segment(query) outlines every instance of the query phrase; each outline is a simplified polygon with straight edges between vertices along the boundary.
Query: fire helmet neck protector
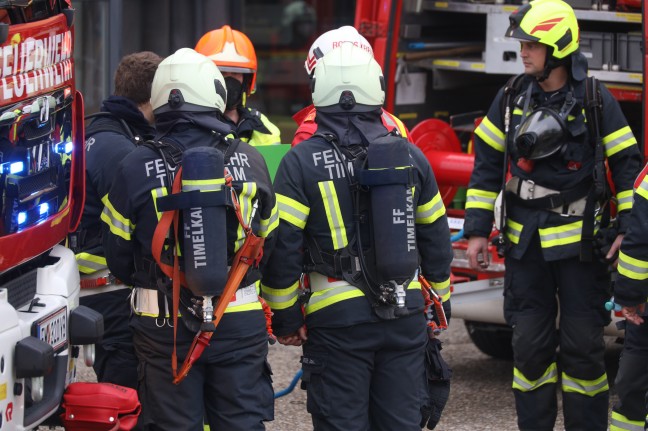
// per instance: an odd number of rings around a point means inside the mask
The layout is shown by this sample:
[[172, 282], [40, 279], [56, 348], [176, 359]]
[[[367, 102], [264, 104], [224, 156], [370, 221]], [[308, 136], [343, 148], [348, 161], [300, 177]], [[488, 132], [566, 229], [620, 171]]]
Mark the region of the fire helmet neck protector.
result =
[[561, 65], [569, 66], [570, 56], [579, 49], [579, 28], [577, 19], [571, 6], [562, 0], [534, 0], [522, 6], [510, 15], [509, 19], [510, 23], [505, 35], [519, 40], [540, 43], [547, 47], [547, 52], [544, 72], [539, 81], [544, 81], [552, 70]]
[[340, 46], [344, 42], [349, 42], [367, 52], [373, 57], [373, 51], [371, 46], [367, 40], [352, 26], [343, 26], [341, 27], [324, 33], [317, 38], [310, 48], [304, 65], [306, 72], [310, 77], [313, 73], [315, 68], [319, 61], [329, 52], [333, 49]]
[[568, 135], [567, 122], [567, 118], [574, 108], [576, 104], [573, 97], [572, 92], [568, 92], [564, 103], [559, 112], [555, 108], [545, 107], [540, 107], [524, 119], [516, 131], [514, 139], [515, 144], [521, 157], [530, 160], [538, 160], [546, 158], [556, 153], [562, 149], [567, 140]]
[[195, 50], [211, 59], [218, 67], [221, 72], [225, 72], [240, 73], [244, 75], [244, 85], [246, 94], [251, 95], [256, 91], [256, 85], [257, 59], [254, 47], [249, 38], [243, 33], [233, 29], [225, 24], [222, 28], [211, 31], [202, 36], [196, 45]]
[[346, 41], [341, 46], [330, 51], [316, 66], [311, 84], [313, 103], [316, 108], [325, 112], [366, 112], [374, 110], [382, 106], [385, 98], [385, 85], [381, 67], [367, 51]]
[[224, 78], [214, 63], [206, 57], [189, 48], [181, 48], [161, 62], [156, 71], [152, 85], [151, 103], [155, 115], [170, 112], [207, 112], [214, 111], [224, 113], [227, 96]]

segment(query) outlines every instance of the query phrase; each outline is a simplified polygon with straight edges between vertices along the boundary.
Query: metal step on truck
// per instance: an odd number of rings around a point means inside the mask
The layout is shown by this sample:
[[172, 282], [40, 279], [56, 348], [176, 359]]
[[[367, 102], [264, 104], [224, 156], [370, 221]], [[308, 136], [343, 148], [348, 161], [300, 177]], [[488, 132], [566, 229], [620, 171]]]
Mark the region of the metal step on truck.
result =
[[73, 55], [73, 29], [74, 11], [68, 2], [61, 0], [0, 0], [0, 430], [28, 430], [48, 422], [55, 423], [65, 389], [75, 379], [77, 358], [83, 356], [88, 364], [92, 363], [95, 343], [103, 333], [102, 315], [79, 305], [79, 275], [74, 254], [64, 246], [67, 234], [76, 228], [82, 212], [84, 197], [83, 101], [75, 86]]

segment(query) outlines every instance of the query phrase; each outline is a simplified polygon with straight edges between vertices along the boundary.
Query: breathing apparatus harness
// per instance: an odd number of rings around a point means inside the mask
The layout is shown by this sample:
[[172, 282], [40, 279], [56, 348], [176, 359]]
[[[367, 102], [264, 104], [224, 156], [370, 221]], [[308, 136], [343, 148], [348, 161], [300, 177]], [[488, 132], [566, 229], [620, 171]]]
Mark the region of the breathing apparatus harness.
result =
[[[593, 254], [595, 214], [602, 212], [604, 216], [601, 225], [607, 225], [609, 218], [609, 208], [603, 208], [610, 196], [609, 187], [607, 183], [604, 148], [600, 134], [600, 122], [602, 107], [598, 81], [593, 77], [588, 77], [585, 82], [586, 90], [584, 105], [590, 141], [594, 151], [594, 166], [592, 174], [592, 184], [585, 182], [570, 189], [533, 199], [522, 199], [514, 193], [507, 191], [508, 155], [508, 139], [510, 128], [511, 113], [514, 97], [518, 92], [525, 75], [521, 74], [510, 78], [504, 89], [504, 133], [506, 140], [501, 190], [502, 208], [496, 220], [499, 224], [497, 242], [498, 254], [503, 257], [506, 246], [506, 239], [504, 234], [505, 222], [505, 200], [510, 197], [522, 205], [530, 208], [547, 209], [567, 205], [579, 199], [586, 198], [583, 213], [583, 226], [581, 234], [580, 260], [584, 262], [591, 262]], [[532, 85], [530, 84], [526, 92], [521, 124], [515, 134], [514, 141], [521, 157], [518, 162], [520, 168], [530, 171], [534, 160], [546, 158], [558, 152], [562, 148], [559, 144], [567, 131], [566, 126], [567, 118], [576, 105], [573, 95], [573, 87], [568, 92], [561, 108], [557, 111], [550, 108], [543, 107], [528, 115]]]
[[[166, 278], [156, 281], [162, 290], [161, 285], [171, 280], [172, 286], [174, 345], [172, 356], [172, 368], [175, 384], [179, 384], [185, 378], [208, 344], [230, 301], [234, 296], [249, 268], [258, 266], [261, 258], [264, 239], [256, 236], [250, 227], [256, 208], [256, 202], [248, 220], [244, 219], [235, 190], [232, 185], [232, 177], [225, 173], [221, 189], [204, 193], [199, 190], [186, 191], [183, 179], [183, 169], [187, 170], [187, 166], [182, 166], [184, 158], [187, 165], [189, 151], [183, 151], [171, 142], [159, 140], [144, 143], [162, 155], [168, 181], [172, 186], [170, 194], [157, 199], [157, 209], [163, 212], [155, 231], [151, 249], [154, 259]], [[189, 272], [191, 266], [186, 265], [186, 260], [191, 253], [187, 246], [187, 235], [185, 235], [185, 256], [181, 256], [182, 233], [183, 225], [182, 214], [187, 225], [187, 211], [207, 210], [219, 207], [229, 207], [233, 210], [245, 234], [245, 240], [233, 259], [222, 290], [213, 294], [195, 284], [207, 285], [214, 284], [210, 278], [202, 276], [202, 280]], [[203, 321], [192, 343], [180, 371], [178, 371], [176, 344], [178, 312], [180, 308], [182, 285], [203, 298], [200, 307], [202, 316], [194, 315]], [[211, 150], [213, 154], [221, 154], [222, 160], [229, 160], [240, 141], [227, 139], [226, 147], [213, 146], [197, 148], [204, 151]], [[173, 180], [168, 167], [170, 161], [173, 166], [180, 166]], [[222, 235], [214, 246], [225, 248]], [[194, 307], [185, 306], [189, 312], [195, 312]], [[220, 220], [220, 228], [225, 229], [224, 220]], [[181, 267], [181, 259], [185, 260], [184, 272]], [[212, 307], [212, 300], [218, 297], [215, 307]], [[268, 318], [267, 304], [264, 309]], [[209, 249], [209, 244], [205, 244], [205, 248]], [[272, 338], [271, 328], [268, 333]], [[201, 180], [193, 180], [199, 184]]]
[[[386, 224], [384, 218], [372, 204], [386, 208], [391, 218], [392, 205], [397, 207], [414, 185], [414, 168], [410, 165], [407, 147], [407, 141], [399, 136], [389, 134], [372, 142], [370, 146], [354, 145], [341, 149], [334, 135], [317, 133], [313, 136], [321, 137], [333, 147], [342, 163], [350, 189], [352, 199], [355, 234], [346, 246], [331, 254], [323, 251], [311, 237], [307, 234], [307, 246], [311, 262], [306, 265], [305, 272], [315, 271], [327, 276], [343, 280], [362, 290], [379, 319], [389, 320], [405, 316], [410, 313], [405, 304], [406, 290], [418, 270], [418, 253], [415, 243], [407, 253], [407, 243], [403, 249], [403, 240], [392, 241], [388, 250], [376, 237], [390, 237], [392, 232], [398, 235], [395, 225]], [[396, 161], [397, 169], [391, 159], [395, 150], [407, 159], [406, 164]], [[364, 244], [362, 227], [368, 227], [372, 238], [371, 244]], [[391, 166], [374, 167], [370, 165], [376, 160], [385, 161]], [[353, 174], [349, 169], [347, 160], [353, 164]], [[387, 259], [387, 254], [396, 259]], [[412, 213], [412, 231], [414, 225]], [[394, 271], [389, 266], [398, 268]], [[381, 226], [376, 225], [382, 220]]]

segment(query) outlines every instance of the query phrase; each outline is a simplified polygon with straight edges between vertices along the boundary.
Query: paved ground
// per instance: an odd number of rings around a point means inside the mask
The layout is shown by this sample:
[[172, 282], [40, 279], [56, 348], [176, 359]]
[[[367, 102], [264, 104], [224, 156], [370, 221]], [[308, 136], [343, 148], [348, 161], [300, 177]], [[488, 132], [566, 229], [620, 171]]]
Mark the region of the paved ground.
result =
[[[458, 319], [454, 319], [449, 330], [443, 335], [444, 343], [443, 356], [453, 369], [454, 374], [451, 389], [451, 395], [441, 421], [435, 429], [441, 431], [517, 431], [513, 398], [511, 390], [512, 362], [493, 359], [483, 354], [471, 343], [462, 321]], [[267, 431], [308, 431], [312, 428], [305, 404], [306, 400], [305, 393], [297, 387], [294, 391], [276, 400], [275, 421], [267, 424]], [[275, 391], [286, 388], [299, 368], [300, 349], [276, 345], [270, 348], [270, 361], [273, 368]], [[608, 359], [610, 380], [613, 381], [620, 348], [609, 340], [610, 344]], [[81, 366], [80, 373], [81, 380], [94, 381], [94, 374], [91, 370]], [[559, 416], [555, 429], [563, 429], [562, 415]]]

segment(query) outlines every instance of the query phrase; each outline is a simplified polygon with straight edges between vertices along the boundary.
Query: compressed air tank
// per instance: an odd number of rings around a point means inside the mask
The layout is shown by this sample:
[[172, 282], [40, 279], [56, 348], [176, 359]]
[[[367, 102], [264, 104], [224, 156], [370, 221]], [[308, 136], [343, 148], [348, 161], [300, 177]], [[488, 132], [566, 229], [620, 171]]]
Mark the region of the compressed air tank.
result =
[[213, 193], [218, 195], [209, 196], [205, 195], [191, 201], [199, 201], [204, 203], [183, 210], [184, 239], [183, 244], [183, 257], [185, 277], [189, 288], [195, 296], [218, 296], [222, 293], [227, 280], [227, 248], [226, 211], [223, 196], [226, 192], [224, 185], [224, 162], [222, 152], [212, 147], [197, 147], [183, 152], [182, 173], [182, 193]]
[[391, 281], [401, 284], [411, 279], [419, 265], [415, 229], [415, 209], [413, 199], [413, 187], [412, 180], [414, 173], [408, 151], [409, 144], [404, 138], [389, 136], [373, 141], [368, 147], [367, 163], [369, 179], [375, 171], [377, 176], [370, 187], [371, 219], [375, 251], [376, 267], [382, 282]]

